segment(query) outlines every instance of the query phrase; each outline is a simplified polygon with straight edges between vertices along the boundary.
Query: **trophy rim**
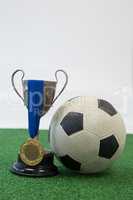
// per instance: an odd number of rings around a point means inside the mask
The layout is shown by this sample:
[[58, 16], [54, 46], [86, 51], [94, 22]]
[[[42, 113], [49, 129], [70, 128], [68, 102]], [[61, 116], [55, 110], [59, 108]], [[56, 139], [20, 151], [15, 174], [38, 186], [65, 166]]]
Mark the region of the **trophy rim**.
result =
[[23, 83], [27, 83], [29, 81], [42, 81], [47, 84], [52, 84], [50, 83], [57, 84], [57, 81], [51, 81], [45, 80], [41, 80], [37, 79], [39, 80], [35, 79], [27, 79], [23, 80]]

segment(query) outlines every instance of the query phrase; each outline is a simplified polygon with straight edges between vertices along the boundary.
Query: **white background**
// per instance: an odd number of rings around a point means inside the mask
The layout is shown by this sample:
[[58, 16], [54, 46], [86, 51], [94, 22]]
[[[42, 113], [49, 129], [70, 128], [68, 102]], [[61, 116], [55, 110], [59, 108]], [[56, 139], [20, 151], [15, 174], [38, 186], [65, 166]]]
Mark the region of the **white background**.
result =
[[[131, 0], [59, 0], [11, 0], [1, 0], [0, 3], [0, 112], [0, 127], [27, 127], [27, 111], [23, 104], [13, 91], [10, 80], [11, 74], [15, 69], [21, 67], [26, 72], [26, 78], [30, 78], [54, 80], [54, 72], [59, 68], [65, 69], [69, 76], [69, 84], [62, 96], [49, 112], [41, 121], [41, 128], [48, 128], [50, 120], [54, 112], [63, 102], [72, 97], [79, 95], [94, 95], [102, 97], [110, 101], [123, 114], [128, 132], [133, 131], [133, 103], [132, 90], [133, 68], [133, 1]], [[63, 82], [63, 80], [59, 82], [57, 91]]]

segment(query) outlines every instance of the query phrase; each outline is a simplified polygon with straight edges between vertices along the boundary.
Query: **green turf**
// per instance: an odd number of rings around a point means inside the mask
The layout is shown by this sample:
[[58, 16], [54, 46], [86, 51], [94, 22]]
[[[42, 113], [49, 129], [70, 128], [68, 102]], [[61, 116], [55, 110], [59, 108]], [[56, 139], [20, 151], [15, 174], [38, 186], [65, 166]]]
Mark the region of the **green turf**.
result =
[[[25, 130], [17, 130], [1, 129], [0, 132], [0, 200], [49, 200], [98, 200], [132, 200], [133, 196], [133, 136], [129, 135], [127, 139], [126, 148], [122, 156], [114, 165], [111, 169], [102, 174], [90, 176], [80, 175], [71, 172], [65, 169], [61, 164], [57, 162], [60, 171], [60, 175], [56, 177], [48, 178], [41, 178], [21, 177], [14, 175], [9, 172], [9, 169], [13, 161], [16, 159], [20, 144], [27, 138], [27, 134]], [[40, 138], [42, 142], [47, 144], [47, 134], [45, 134], [45, 131], [41, 131]]]

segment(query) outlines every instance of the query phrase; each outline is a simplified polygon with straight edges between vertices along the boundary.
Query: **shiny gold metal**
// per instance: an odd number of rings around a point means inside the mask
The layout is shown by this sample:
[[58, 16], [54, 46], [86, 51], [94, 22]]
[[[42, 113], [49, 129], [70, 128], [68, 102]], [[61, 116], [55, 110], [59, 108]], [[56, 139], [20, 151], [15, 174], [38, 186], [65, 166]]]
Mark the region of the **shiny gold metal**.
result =
[[43, 148], [38, 139], [28, 139], [25, 143], [21, 145], [20, 150], [20, 157], [23, 162], [27, 165], [31, 166], [35, 166], [39, 164], [42, 160], [45, 154], [45, 152]]

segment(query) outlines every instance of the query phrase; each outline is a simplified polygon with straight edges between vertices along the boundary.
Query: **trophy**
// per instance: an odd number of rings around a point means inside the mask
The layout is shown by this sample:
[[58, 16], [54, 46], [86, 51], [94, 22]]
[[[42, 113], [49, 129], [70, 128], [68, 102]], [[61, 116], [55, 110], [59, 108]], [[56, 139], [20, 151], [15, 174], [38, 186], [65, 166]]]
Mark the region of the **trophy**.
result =
[[[19, 69], [12, 74], [11, 80], [13, 88], [16, 93], [21, 99], [28, 110], [28, 126], [29, 138], [25, 143], [21, 145], [17, 160], [12, 166], [10, 170], [14, 173], [20, 175], [32, 176], [41, 177], [54, 176], [58, 174], [58, 170], [56, 166], [55, 166], [53, 162], [54, 158], [54, 154], [51, 152], [45, 150], [39, 141], [39, 125], [41, 117], [46, 114], [53, 104], [55, 102], [65, 89], [68, 82], [68, 76], [66, 72], [62, 70], [56, 70], [55, 75], [56, 81], [31, 80], [24, 80], [24, 78], [25, 74], [23, 70]], [[55, 98], [56, 86], [58, 82], [58, 73], [63, 73], [65, 76], [65, 82], [62, 88], [56, 97]], [[15, 77], [17, 73], [22, 73], [21, 80], [23, 92], [23, 95], [20, 94], [15, 85]]]

